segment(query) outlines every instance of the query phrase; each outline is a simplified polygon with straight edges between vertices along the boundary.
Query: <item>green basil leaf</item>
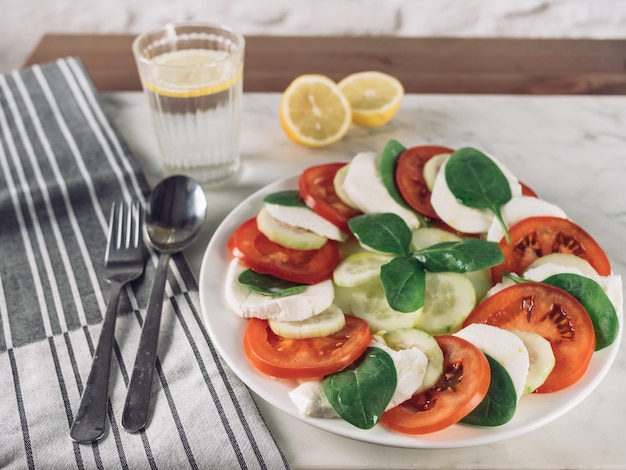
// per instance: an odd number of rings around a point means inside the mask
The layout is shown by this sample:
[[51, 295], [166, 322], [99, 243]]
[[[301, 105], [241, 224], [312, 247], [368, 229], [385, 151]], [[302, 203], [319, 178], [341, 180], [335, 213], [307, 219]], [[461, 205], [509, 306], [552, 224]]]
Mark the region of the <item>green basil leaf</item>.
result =
[[401, 195], [396, 185], [396, 180], [395, 176], [396, 170], [397, 160], [400, 155], [405, 149], [403, 145], [394, 139], [388, 141], [383, 150], [379, 163], [379, 170], [382, 181], [389, 194], [397, 203], [406, 208], [412, 210]]
[[344, 370], [328, 376], [323, 379], [323, 385], [324, 393], [339, 416], [356, 427], [363, 429], [369, 429], [376, 425], [394, 394], [397, 383], [397, 373], [391, 356], [380, 348], [370, 347], [359, 360]]
[[449, 272], [464, 273], [484, 269], [501, 264], [504, 260], [504, 255], [496, 243], [473, 238], [466, 238], [461, 241], [445, 242], [436, 244], [413, 253], [413, 256], [424, 265], [425, 269], [432, 272]]
[[508, 241], [510, 241], [510, 236], [501, 214], [501, 207], [512, 198], [510, 186], [505, 176], [496, 163], [481, 151], [470, 147], [465, 147], [454, 151], [446, 163], [445, 170], [446, 181], [450, 190], [463, 205], [473, 208], [490, 210], [494, 213], [504, 232]]
[[491, 378], [487, 394], [477, 407], [460, 421], [467, 424], [482, 426], [498, 426], [506, 423], [514, 416], [517, 404], [517, 395], [511, 377], [503, 366], [487, 354], [486, 356], [490, 366]]
[[516, 284], [520, 284], [524, 282], [533, 282], [514, 273], [504, 272], [502, 276], [504, 278], [506, 278], [512, 281]]
[[612, 344], [615, 340], [617, 336], [619, 327], [619, 321], [614, 306], [600, 285], [592, 279], [579, 275], [571, 273], [561, 273], [550, 276], [541, 282], [557, 287], [566, 291], [577, 299], [587, 311], [593, 323], [596, 339], [596, 351], [600, 350]]
[[263, 202], [270, 204], [286, 206], [297, 207], [306, 207], [305, 203], [303, 202], [301, 198], [298, 190], [284, 190], [277, 192], [271, 193], [267, 195], [263, 198]]
[[306, 290], [308, 286], [288, 281], [266, 274], [260, 274], [248, 268], [238, 276], [238, 282], [242, 285], [250, 289], [259, 294], [274, 297], [282, 297], [297, 294]]
[[395, 310], [405, 313], [416, 311], [423, 306], [425, 294], [425, 272], [420, 262], [413, 258], [407, 257], [397, 257], [381, 267], [380, 274], [380, 279], [383, 286], [388, 303]]
[[348, 223], [350, 229], [361, 244], [380, 252], [401, 255], [408, 255], [412, 234], [410, 229], [404, 220], [398, 215], [391, 213], [373, 213], [356, 216], [350, 219]]

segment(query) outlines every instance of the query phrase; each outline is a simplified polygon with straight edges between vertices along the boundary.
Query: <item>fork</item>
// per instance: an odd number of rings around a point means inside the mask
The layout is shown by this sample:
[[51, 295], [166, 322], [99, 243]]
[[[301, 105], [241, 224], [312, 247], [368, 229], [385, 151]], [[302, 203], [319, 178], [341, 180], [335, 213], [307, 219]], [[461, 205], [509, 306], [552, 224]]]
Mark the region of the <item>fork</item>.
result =
[[105, 435], [106, 427], [109, 376], [119, 297], [124, 285], [140, 276], [144, 269], [144, 255], [141, 208], [136, 201], [129, 204], [112, 205], [109, 227], [107, 247], [105, 257], [105, 275], [111, 287], [109, 300], [102, 327], [91, 368], [76, 416], [71, 427], [70, 434], [71, 439], [76, 442], [87, 442], [96, 441]]

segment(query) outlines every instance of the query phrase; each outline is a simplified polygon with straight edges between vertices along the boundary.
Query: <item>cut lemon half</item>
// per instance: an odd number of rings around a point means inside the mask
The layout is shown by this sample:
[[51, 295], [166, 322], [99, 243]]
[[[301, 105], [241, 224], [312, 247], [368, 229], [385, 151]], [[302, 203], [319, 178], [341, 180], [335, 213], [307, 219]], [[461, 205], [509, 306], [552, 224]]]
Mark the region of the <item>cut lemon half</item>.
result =
[[365, 71], [349, 75], [339, 82], [338, 86], [346, 97], [351, 106], [354, 124], [366, 127], [377, 127], [386, 124], [396, 113], [404, 95], [404, 88], [400, 81], [391, 75], [375, 71]]
[[347, 132], [352, 120], [352, 115], [350, 105], [334, 81], [324, 75], [308, 74], [295, 78], [284, 92], [281, 98], [279, 112], [281, 126], [288, 137], [293, 141], [299, 144], [312, 147], [323, 147], [339, 141]]

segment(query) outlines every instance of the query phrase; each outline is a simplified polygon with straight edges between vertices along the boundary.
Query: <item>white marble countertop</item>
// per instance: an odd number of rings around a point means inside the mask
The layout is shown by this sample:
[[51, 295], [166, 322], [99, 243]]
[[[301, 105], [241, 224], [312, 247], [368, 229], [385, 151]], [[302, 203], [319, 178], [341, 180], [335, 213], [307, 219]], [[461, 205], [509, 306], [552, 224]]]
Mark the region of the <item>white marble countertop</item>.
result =
[[[611, 259], [614, 272], [626, 279], [626, 252], [624, 245], [626, 230], [626, 97], [562, 97], [458, 95], [407, 95], [396, 117], [386, 126], [371, 130], [353, 127], [340, 143], [323, 150], [306, 149], [288, 141], [280, 128], [277, 111], [279, 94], [245, 94], [243, 102], [242, 143], [243, 170], [238, 180], [229, 187], [207, 191], [209, 203], [209, 220], [201, 237], [185, 254], [197, 275], [208, 240], [221, 221], [240, 201], [260, 188], [285, 176], [295, 175], [308, 166], [346, 159], [363, 150], [380, 151], [389, 138], [396, 139], [406, 145], [437, 144], [455, 147], [470, 145], [495, 155], [542, 197], [562, 207], [570, 217], [594, 236]], [[314, 428], [276, 409], [258, 397], [257, 404], [293, 469], [340, 468], [509, 469], [626, 469], [626, 448], [623, 438], [626, 427], [626, 342], [622, 342], [615, 364], [607, 376], [587, 399], [559, 419], [535, 431], [493, 444], [449, 450], [418, 450], [387, 447], [355, 441]], [[145, 101], [140, 93], [126, 92], [104, 94], [105, 106], [144, 168], [149, 181], [153, 185], [163, 177]]]

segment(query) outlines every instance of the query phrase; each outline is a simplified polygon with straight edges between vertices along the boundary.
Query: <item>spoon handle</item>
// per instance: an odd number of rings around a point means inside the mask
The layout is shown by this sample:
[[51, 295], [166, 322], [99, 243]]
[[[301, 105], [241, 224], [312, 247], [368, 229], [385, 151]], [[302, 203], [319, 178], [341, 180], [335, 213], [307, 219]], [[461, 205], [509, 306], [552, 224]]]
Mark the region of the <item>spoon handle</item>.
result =
[[167, 268], [170, 258], [170, 254], [162, 254], [159, 260], [142, 330], [136, 357], [127, 392], [122, 418], [122, 425], [128, 432], [136, 432], [146, 426], [148, 416], [153, 374], [155, 366], [159, 331], [162, 311], [165, 286], [167, 275]]

